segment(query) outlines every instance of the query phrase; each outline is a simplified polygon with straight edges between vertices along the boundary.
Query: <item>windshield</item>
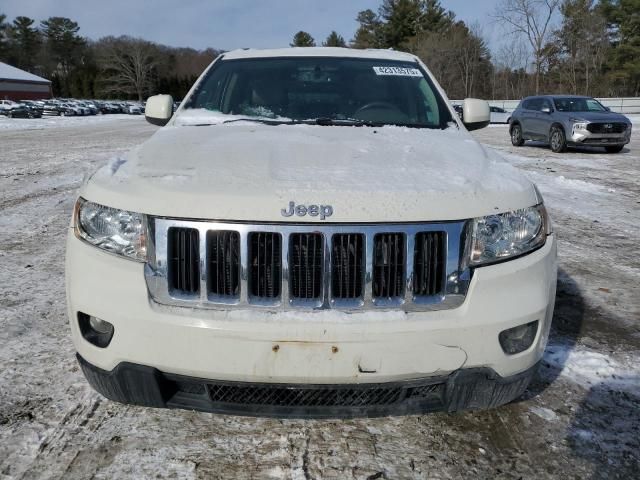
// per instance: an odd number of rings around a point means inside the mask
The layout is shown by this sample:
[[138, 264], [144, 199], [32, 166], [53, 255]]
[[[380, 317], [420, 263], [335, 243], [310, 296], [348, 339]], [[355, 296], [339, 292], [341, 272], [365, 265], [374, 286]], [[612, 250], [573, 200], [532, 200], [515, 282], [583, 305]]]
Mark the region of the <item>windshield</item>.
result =
[[566, 98], [555, 98], [554, 101], [556, 109], [561, 112], [601, 112], [606, 111], [605, 107], [596, 100], [592, 98], [578, 98], [568, 97]]
[[271, 119], [278, 122], [320, 120], [329, 125], [357, 123], [366, 124], [388, 124], [430, 128], [446, 128], [453, 120], [440, 95], [416, 63], [361, 59], [321, 57], [298, 58], [264, 58], [218, 61], [200, 83], [186, 105], [186, 109], [205, 109], [219, 114], [252, 119]]

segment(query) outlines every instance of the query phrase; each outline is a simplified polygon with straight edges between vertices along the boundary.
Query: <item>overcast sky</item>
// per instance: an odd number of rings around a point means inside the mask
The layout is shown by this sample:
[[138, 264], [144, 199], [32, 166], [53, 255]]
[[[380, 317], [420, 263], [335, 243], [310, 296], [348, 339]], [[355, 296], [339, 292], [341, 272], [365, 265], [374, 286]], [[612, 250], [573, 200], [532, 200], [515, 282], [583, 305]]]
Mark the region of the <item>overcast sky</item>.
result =
[[[248, 47], [263, 48], [288, 46], [294, 33], [301, 29], [310, 32], [319, 44], [334, 29], [347, 40], [351, 39], [357, 27], [355, 17], [359, 11], [370, 8], [376, 11], [382, 0], [21, 0], [0, 0], [0, 13], [6, 14], [10, 22], [15, 16], [24, 15], [40, 21], [51, 16], [61, 16], [68, 17], [79, 23], [82, 35], [94, 39], [109, 35], [131, 35], [173, 46], [182, 46], [200, 49], [210, 47], [227, 50]], [[493, 44], [493, 26], [489, 17], [497, 0], [441, 0], [441, 4], [469, 24], [478, 21], [490, 43]]]

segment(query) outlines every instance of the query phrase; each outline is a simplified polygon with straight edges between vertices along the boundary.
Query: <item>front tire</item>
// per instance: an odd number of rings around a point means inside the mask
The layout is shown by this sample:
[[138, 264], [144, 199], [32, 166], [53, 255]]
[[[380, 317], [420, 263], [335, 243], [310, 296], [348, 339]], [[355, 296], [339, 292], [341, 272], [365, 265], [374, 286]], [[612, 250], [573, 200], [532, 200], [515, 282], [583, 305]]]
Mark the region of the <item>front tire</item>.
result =
[[618, 153], [622, 150], [624, 146], [622, 145], [617, 145], [613, 146], [606, 146], [605, 149], [607, 153]]
[[518, 147], [523, 145], [524, 141], [522, 133], [522, 129], [520, 125], [516, 124], [511, 127], [511, 141], [512, 145]]
[[567, 147], [566, 138], [564, 131], [561, 127], [553, 126], [550, 131], [549, 140], [551, 150], [556, 153], [561, 153], [565, 151]]

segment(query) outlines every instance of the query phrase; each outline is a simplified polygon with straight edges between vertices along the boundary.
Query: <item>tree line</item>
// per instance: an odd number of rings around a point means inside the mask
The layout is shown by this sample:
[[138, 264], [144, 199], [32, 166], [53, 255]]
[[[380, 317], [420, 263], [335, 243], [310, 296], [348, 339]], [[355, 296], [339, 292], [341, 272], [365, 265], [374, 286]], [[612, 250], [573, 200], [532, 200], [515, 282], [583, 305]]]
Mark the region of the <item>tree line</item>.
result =
[[[640, 0], [499, 0], [492, 16], [492, 25], [503, 32], [505, 41], [493, 52], [489, 49], [480, 23], [467, 24], [441, 5], [440, 0], [382, 0], [378, 10], [363, 10], [357, 14], [358, 27], [349, 41], [333, 30], [320, 45], [330, 47], [397, 49], [414, 53], [425, 62], [451, 98], [477, 97], [491, 99], [519, 98], [534, 93], [568, 93], [598, 96], [640, 96]], [[204, 50], [170, 47], [130, 36], [109, 37], [93, 40], [81, 36], [78, 23], [66, 17], [51, 17], [36, 24], [36, 20], [21, 15], [10, 21], [0, 13], [0, 60], [51, 80], [54, 95], [65, 97], [142, 99], [153, 93], [169, 93], [180, 100], [205, 67], [222, 52], [212, 48]], [[300, 31], [293, 36], [291, 46], [307, 47], [316, 45], [316, 41], [308, 32]]]
[[136, 99], [141, 100], [156, 92], [168, 93], [179, 99], [183, 97], [199, 75], [210, 62], [219, 55], [220, 51], [214, 49], [198, 50], [187, 48], [175, 48], [128, 36], [106, 37], [93, 41], [80, 35], [78, 23], [66, 17], [51, 17], [36, 24], [35, 20], [24, 16], [18, 16], [10, 24], [4, 15], [0, 13], [0, 61], [4, 62], [51, 80], [54, 95], [60, 97]]
[[[477, 97], [491, 99], [518, 99], [526, 95], [548, 93], [565, 93], [615, 97], [622, 96], [640, 96], [640, 0], [499, 0], [492, 15], [491, 26], [503, 34], [503, 42], [491, 53], [479, 22], [468, 25], [442, 6], [439, 0], [383, 0], [377, 12], [369, 9], [357, 13], [358, 28], [348, 46], [352, 48], [389, 48], [411, 52], [421, 58], [443, 86], [450, 98]], [[300, 30], [293, 38], [292, 46], [315, 46], [315, 41], [309, 33]], [[346, 42], [335, 31], [322, 44], [326, 46], [345, 46]]]

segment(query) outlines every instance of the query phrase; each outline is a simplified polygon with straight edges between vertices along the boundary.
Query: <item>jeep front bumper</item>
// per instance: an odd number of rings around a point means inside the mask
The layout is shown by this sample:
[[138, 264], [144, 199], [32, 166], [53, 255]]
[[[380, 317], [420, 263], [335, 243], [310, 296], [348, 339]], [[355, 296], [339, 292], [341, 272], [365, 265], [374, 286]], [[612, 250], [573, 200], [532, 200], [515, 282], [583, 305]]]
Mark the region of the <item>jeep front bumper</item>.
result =
[[[406, 388], [423, 387], [421, 393], [433, 388], [435, 393], [411, 402], [411, 408], [394, 403], [388, 408], [370, 408], [368, 413], [433, 409], [457, 410], [462, 408], [487, 407], [508, 402], [522, 393], [544, 351], [553, 312], [556, 283], [556, 238], [551, 234], [542, 248], [520, 258], [476, 270], [463, 306], [449, 310], [418, 312], [375, 312], [347, 313], [335, 311], [307, 312], [270, 312], [210, 310], [160, 306], [150, 299], [144, 279], [144, 265], [97, 250], [70, 234], [67, 247], [67, 297], [72, 336], [86, 376], [97, 390], [116, 400], [153, 406], [170, 406], [237, 413], [283, 414], [267, 405], [260, 407], [222, 408], [210, 394], [213, 385], [269, 387], [299, 390], [304, 388], [367, 390], [396, 388], [394, 395], [410, 398]], [[534, 342], [526, 351], [508, 356], [501, 348], [498, 337], [503, 330], [538, 320], [539, 324]], [[83, 338], [77, 320], [79, 311], [113, 323], [115, 333], [107, 348], [96, 347]], [[308, 412], [304, 406], [301, 416], [323, 416], [319, 412]], [[186, 392], [175, 387], [184, 381]], [[339, 403], [329, 407], [345, 407]]]

